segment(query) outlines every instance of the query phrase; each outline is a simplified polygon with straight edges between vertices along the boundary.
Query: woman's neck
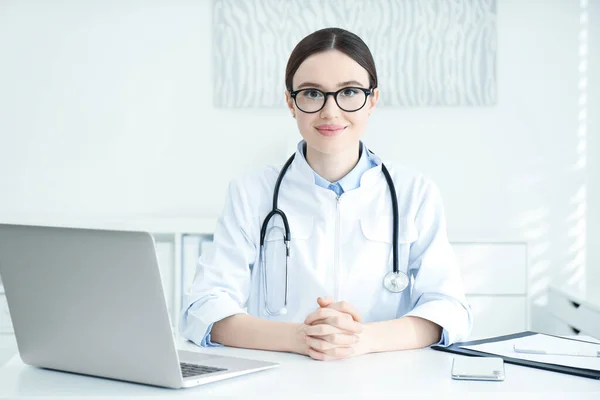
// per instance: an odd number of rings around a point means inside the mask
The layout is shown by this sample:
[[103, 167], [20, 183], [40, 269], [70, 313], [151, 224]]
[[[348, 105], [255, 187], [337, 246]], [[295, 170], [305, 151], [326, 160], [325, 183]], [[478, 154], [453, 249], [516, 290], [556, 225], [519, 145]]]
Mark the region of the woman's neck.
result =
[[334, 154], [326, 154], [319, 152], [311, 147], [307, 146], [305, 156], [308, 163], [314, 171], [329, 182], [336, 182], [348, 174], [356, 165], [358, 163], [360, 151], [360, 143], [354, 147], [342, 152]]

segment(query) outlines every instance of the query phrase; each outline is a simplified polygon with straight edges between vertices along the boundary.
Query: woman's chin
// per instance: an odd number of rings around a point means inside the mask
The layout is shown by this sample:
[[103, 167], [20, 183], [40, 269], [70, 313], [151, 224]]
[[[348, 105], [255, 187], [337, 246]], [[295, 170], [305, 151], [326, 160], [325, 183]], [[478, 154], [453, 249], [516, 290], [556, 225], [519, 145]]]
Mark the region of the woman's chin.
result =
[[334, 154], [338, 153], [343, 152], [351, 146], [347, 141], [343, 140], [327, 138], [325, 140], [321, 139], [307, 144], [314, 149], [323, 154]]

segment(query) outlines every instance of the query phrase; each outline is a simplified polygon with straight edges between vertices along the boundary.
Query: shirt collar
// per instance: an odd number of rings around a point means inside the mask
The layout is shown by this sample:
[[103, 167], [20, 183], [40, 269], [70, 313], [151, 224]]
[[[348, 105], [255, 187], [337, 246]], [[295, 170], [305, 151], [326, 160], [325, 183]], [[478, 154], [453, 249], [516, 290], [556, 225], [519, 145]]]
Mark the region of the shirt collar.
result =
[[[335, 183], [339, 184], [344, 192], [356, 189], [360, 186], [361, 178], [366, 171], [377, 165], [376, 160], [372, 159], [370, 153], [362, 141], [360, 142], [361, 150], [361, 155], [355, 167], [346, 175], [337, 182], [329, 182], [313, 170], [315, 184], [324, 188], [329, 188], [330, 185]], [[306, 161], [304, 154], [306, 143], [303, 139], [298, 144], [298, 149], [297, 153]]]

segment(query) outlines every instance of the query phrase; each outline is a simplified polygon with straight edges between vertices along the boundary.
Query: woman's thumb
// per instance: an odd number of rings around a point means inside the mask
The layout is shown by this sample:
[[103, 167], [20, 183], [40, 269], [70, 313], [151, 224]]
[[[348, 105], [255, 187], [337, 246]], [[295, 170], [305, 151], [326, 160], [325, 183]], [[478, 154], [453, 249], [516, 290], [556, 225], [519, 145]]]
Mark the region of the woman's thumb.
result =
[[318, 297], [317, 301], [320, 307], [326, 307], [330, 305], [333, 301], [334, 300], [330, 297]]

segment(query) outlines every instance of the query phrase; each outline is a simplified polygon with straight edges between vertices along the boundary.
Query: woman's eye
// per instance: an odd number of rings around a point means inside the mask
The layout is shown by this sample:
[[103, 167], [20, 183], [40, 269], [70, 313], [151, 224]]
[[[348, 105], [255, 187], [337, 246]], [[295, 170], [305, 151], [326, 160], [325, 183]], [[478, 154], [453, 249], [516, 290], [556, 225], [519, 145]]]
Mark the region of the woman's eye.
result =
[[349, 89], [344, 89], [341, 93], [343, 96], [347, 97], [351, 97], [357, 94], [357, 90], [355, 89], [347, 88]]
[[304, 96], [313, 99], [319, 98], [321, 97], [321, 93], [319, 91], [315, 90], [307, 90], [304, 92]]

